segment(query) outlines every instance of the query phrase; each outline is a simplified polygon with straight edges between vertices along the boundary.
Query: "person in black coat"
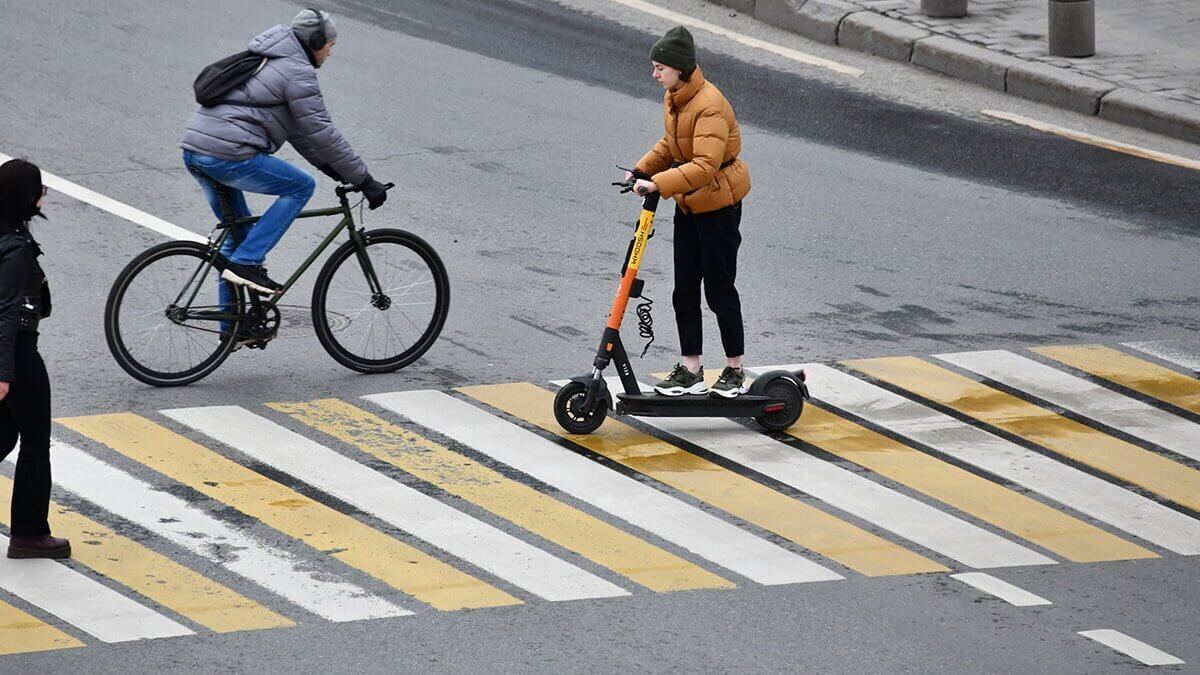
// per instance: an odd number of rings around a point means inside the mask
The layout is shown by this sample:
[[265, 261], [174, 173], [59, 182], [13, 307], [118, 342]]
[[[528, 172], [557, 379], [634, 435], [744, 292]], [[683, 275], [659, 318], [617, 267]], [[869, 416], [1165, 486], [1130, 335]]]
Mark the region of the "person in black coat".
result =
[[41, 214], [40, 208], [46, 192], [38, 167], [26, 161], [15, 159], [0, 165], [0, 460], [8, 456], [20, 441], [11, 508], [11, 534], [7, 554], [9, 558], [67, 558], [71, 553], [69, 540], [50, 536], [48, 513], [51, 484], [49, 448], [51, 423], [50, 384], [45, 365], [37, 349], [39, 320], [49, 316], [51, 307], [49, 287], [37, 259], [42, 252], [28, 229], [30, 221]]

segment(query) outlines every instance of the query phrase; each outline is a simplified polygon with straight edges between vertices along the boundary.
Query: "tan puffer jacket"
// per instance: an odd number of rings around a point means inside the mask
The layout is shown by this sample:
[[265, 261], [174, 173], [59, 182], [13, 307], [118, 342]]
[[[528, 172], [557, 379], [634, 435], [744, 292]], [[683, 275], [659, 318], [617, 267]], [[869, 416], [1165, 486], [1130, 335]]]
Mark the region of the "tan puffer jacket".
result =
[[698, 66], [687, 83], [675, 91], [667, 91], [664, 96], [665, 136], [635, 165], [639, 171], [650, 174], [664, 197], [673, 197], [685, 213], [695, 214], [715, 211], [740, 202], [750, 192], [750, 178], [747, 166], [738, 158], [741, 148], [739, 128], [731, 106], [716, 86], [706, 81]]

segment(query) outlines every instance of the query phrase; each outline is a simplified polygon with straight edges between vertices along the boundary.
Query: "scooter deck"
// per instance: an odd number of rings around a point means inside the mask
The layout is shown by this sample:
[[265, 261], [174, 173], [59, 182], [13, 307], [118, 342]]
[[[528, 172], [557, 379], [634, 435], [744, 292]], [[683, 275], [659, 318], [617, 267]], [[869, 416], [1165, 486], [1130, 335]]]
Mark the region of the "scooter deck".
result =
[[731, 399], [716, 398], [705, 394], [699, 395], [666, 396], [655, 394], [637, 394], [617, 393], [616, 413], [638, 416], [689, 417], [754, 417], [764, 414], [764, 406], [778, 401], [765, 396], [744, 394]]

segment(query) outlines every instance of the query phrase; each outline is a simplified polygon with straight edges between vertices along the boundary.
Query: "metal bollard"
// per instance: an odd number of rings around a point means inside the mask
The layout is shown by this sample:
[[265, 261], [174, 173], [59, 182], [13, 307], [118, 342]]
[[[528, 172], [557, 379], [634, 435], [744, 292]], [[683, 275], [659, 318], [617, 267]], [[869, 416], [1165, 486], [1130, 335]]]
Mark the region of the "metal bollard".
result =
[[1048, 0], [1048, 31], [1049, 53], [1054, 56], [1075, 57], [1086, 57], [1095, 55], [1095, 0]]
[[949, 18], [957, 18], [967, 16], [968, 0], [921, 0], [921, 12], [925, 15], [930, 17]]

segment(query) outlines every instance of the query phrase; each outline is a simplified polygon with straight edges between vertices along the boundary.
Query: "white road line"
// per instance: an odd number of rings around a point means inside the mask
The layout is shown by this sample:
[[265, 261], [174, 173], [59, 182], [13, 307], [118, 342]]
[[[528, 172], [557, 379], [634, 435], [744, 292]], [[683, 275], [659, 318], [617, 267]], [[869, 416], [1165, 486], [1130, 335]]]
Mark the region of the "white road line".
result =
[[1200, 161], [1125, 143], [1051, 124], [1013, 113], [993, 110], [982, 110], [983, 114], [1079, 142], [1144, 159], [1151, 160], [1195, 170], [1200, 170]]
[[726, 419], [645, 417], [641, 421], [790, 486], [857, 517], [970, 567], [983, 568], [1055, 564], [1055, 560], [847, 470]]
[[1163, 651], [1115, 630], [1106, 629], [1079, 631], [1079, 635], [1086, 637], [1127, 655], [1146, 665], [1152, 666], [1181, 665], [1184, 661]]
[[996, 350], [936, 355], [938, 358], [1054, 404], [1187, 457], [1200, 460], [1200, 426], [1181, 417], [1164, 411], [1091, 382], [1019, 355], [1004, 351]]
[[1122, 343], [1126, 346], [1193, 371], [1200, 372], [1200, 352], [1180, 345], [1179, 341], [1171, 340], [1135, 342]]
[[1110, 525], [1179, 554], [1200, 555], [1200, 522], [1187, 516], [1111, 483], [1037, 453], [872, 384], [822, 364], [813, 363], [750, 369], [763, 372], [775, 368], [806, 369], [810, 388], [814, 397], [1015, 483]]
[[1001, 599], [1015, 606], [1021, 607], [1051, 605], [1051, 601], [988, 574], [976, 572], [949, 575], [954, 579]]
[[378, 394], [364, 398], [471, 447], [579, 499], [592, 504], [666, 540], [759, 583], [769, 585], [836, 580], [844, 577], [636, 480], [606, 468], [536, 434], [436, 390]]
[[234, 405], [161, 411], [166, 415], [260, 461], [312, 485], [423, 540], [547, 600], [559, 601], [630, 595], [628, 591], [533, 546], [259, 415]]
[[336, 622], [407, 615], [411, 613], [353, 584], [330, 578], [294, 556], [243, 533], [182, 500], [61, 441], [52, 441], [51, 453], [55, 460], [54, 479], [57, 484], [87, 500], [249, 580], [328, 620]]
[[819, 67], [835, 72], [857, 78], [864, 74], [864, 70], [827, 59], [788, 48], [746, 35], [676, 12], [639, 0], [611, 0], [611, 1], [687, 27], [701, 30], [721, 36], [743, 45], [763, 50], [803, 64]]
[[[52, 560], [13, 560], [0, 557], [0, 587], [107, 643], [191, 635], [193, 631], [161, 614], [72, 569]], [[8, 547], [8, 537], [0, 536], [0, 547]], [[87, 546], [81, 540], [74, 546]]]
[[[42, 179], [45, 186], [91, 205], [102, 210], [166, 236], [172, 239], [199, 242], [208, 241], [205, 237], [86, 188], [47, 172], [43, 168]], [[10, 160], [10, 156], [0, 153], [0, 163]]]

